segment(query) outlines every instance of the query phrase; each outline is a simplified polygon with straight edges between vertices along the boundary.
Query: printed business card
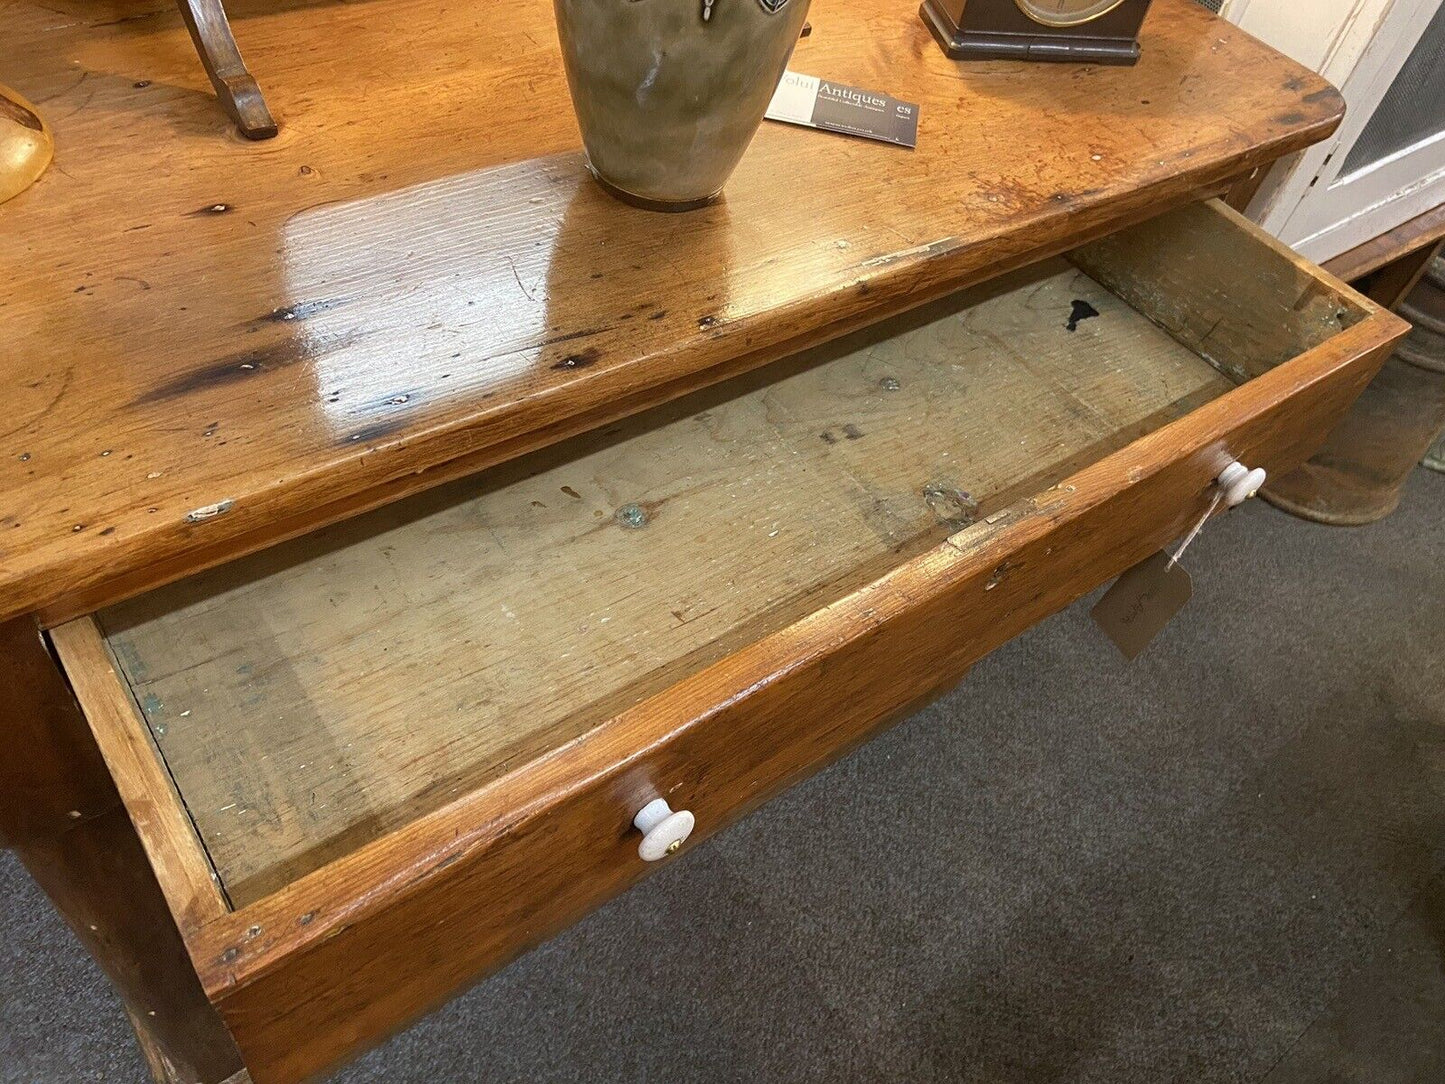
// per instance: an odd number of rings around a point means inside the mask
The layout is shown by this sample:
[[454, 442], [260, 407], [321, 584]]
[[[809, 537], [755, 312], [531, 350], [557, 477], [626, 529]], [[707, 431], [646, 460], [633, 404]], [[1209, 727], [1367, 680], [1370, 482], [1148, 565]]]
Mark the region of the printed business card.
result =
[[911, 148], [917, 147], [918, 105], [896, 99], [890, 96], [794, 72], [786, 71], [765, 114], [768, 119], [877, 140]]

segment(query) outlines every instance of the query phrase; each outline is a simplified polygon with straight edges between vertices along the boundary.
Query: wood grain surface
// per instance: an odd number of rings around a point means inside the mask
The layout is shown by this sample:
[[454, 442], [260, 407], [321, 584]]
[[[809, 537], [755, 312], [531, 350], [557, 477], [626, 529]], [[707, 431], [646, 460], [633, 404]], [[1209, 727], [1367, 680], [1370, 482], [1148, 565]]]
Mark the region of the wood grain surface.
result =
[[1217, 199], [1192, 205], [1077, 249], [1071, 258], [1120, 297], [1151, 315], [1174, 336], [1238, 383], [1259, 376], [1324, 341], [1379, 309], [1363, 303], [1345, 284], [1314, 266]]
[[1131, 308], [1060, 260], [927, 306], [811, 352], [740, 387], [725, 385], [592, 434], [104, 611], [99, 618], [233, 903], [242, 905], [600, 723], [627, 706], [829, 602], [960, 529], [1231, 389], [1230, 381]]
[[[1107, 440], [1083, 466], [1056, 460], [1057, 482], [1044, 473], [1002, 507], [914, 554], [904, 545], [885, 572], [857, 587], [843, 576], [800, 617], [710, 662], [672, 664], [673, 683], [619, 709], [605, 722], [306, 874], [259, 900], [184, 929], [190, 957], [259, 1084], [288, 1084], [358, 1050], [564, 926], [644, 874], [629, 821], [638, 807], [659, 794], [697, 814], [700, 840], [867, 737], [891, 717], [941, 691], [988, 651], [1176, 537], [1208, 503], [1212, 480], [1232, 457], [1279, 472], [1308, 456], [1375, 371], [1407, 326], [1218, 207], [1181, 211], [1072, 257], [1127, 287], [1140, 313], [1181, 339], [1206, 347], [1215, 336], [1196, 331], [1207, 314], [1246, 321], [1296, 290], [1297, 316], [1283, 318], [1273, 342], [1291, 336], [1301, 353], [1111, 452]], [[892, 472], [844, 432], [842, 441], [815, 443], [850, 457], [849, 471]], [[1071, 376], [1077, 409], [1113, 400], [1085, 366]], [[131, 729], [127, 749], [149, 741], [136, 712], [114, 712], [108, 725]], [[1168, 224], [1219, 233], [1193, 246], [1174, 243]], [[69, 627], [55, 637], [67, 667], [78, 663]], [[1152, 290], [1127, 266], [1132, 252], [1161, 286]], [[1315, 311], [1320, 296], [1338, 306], [1331, 330]], [[159, 802], [167, 792], [151, 776], [144, 792]], [[1120, 313], [1081, 320], [1077, 334]], [[701, 564], [712, 540], [704, 533], [695, 548]], [[1106, 389], [1108, 361], [1091, 372]], [[1238, 343], [1241, 335], [1220, 330], [1219, 343]], [[703, 427], [692, 438], [707, 447], [712, 435]], [[611, 523], [594, 537], [621, 538]], [[106, 662], [103, 677], [124, 694]], [[871, 390], [850, 405], [879, 401]], [[1060, 316], [1056, 297], [1042, 311]], [[132, 789], [126, 804], [147, 799]]]
[[83, 711], [119, 796], [131, 812], [135, 830], [153, 858], [155, 876], [183, 928], [193, 928], [222, 915], [230, 909], [206, 853], [197, 838], [188, 811], [148, 730], [136, 724], [137, 709], [93, 620], [77, 620], [50, 631], [57, 654], [64, 658], [74, 696]]
[[1155, 213], [1323, 136], [1337, 124], [1343, 103], [1327, 84], [1187, 0], [1158, 0], [1145, 23], [1141, 64], [1125, 69], [1007, 63], [959, 65], [944, 58], [909, 4], [872, 0], [820, 6], [792, 67], [921, 103], [917, 151], [766, 123], [716, 207], [674, 217], [619, 206], [585, 177], [547, 4], [518, 0], [441, 7], [419, 1], [231, 5], [237, 37], [283, 128], [274, 141], [245, 142], [216, 107], [173, 4], [162, 0], [17, 0], [0, 9], [7, 77], [55, 126], [57, 165], [5, 208], [0, 245], [0, 380], [11, 393], [0, 437], [0, 616], [37, 609], [51, 623], [648, 406]]
[[895, 717], [952, 685], [976, 659], [1175, 538], [1207, 504], [1211, 480], [1230, 455], [1280, 472], [1303, 460], [1372, 376], [1401, 327], [1388, 315], [1359, 323], [1305, 356], [1209, 403], [1040, 493], [970, 527], [869, 585], [671, 687], [548, 756], [192, 935], [192, 953], [258, 1084], [292, 1081], [381, 1036], [548, 936], [645, 874], [628, 820], [646, 800], [661, 795], [697, 814], [700, 840], [840, 755]]

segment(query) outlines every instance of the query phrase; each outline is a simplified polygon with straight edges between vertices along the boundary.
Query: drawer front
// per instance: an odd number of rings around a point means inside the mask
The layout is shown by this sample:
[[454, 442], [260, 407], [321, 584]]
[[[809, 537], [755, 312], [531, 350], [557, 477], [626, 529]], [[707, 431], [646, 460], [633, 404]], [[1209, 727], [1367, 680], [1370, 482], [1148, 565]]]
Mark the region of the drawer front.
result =
[[1284, 472], [1308, 456], [1381, 365], [1403, 327], [1387, 314], [1372, 312], [1361, 322], [1047, 490], [960, 533], [862, 589], [698, 673], [508, 778], [294, 883], [192, 937], [192, 957], [258, 1084], [303, 1078], [379, 1038], [574, 921], [645, 873], [631, 817], [659, 795], [697, 815], [690, 846], [859, 743], [891, 719], [952, 685], [979, 657], [1176, 538], [1207, 504], [1214, 476], [1232, 459]]

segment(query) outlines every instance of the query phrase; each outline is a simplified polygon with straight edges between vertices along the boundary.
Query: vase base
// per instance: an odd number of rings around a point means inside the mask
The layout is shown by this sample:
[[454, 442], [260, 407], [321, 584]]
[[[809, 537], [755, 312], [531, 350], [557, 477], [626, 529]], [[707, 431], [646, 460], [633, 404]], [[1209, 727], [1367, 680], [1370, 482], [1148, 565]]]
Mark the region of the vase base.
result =
[[669, 213], [685, 212], [702, 208], [717, 202], [721, 196], [721, 189], [708, 196], [691, 200], [675, 201], [656, 200], [629, 192], [605, 180], [589, 165], [589, 171], [598, 185], [611, 196], [625, 203], [645, 210]]

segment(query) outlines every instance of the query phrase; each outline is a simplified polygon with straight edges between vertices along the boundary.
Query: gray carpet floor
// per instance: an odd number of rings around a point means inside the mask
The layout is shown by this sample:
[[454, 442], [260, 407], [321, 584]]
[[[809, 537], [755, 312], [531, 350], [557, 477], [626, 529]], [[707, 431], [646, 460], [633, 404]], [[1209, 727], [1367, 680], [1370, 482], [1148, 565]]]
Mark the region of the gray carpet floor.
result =
[[[1209, 526], [1187, 557], [1196, 597], [1142, 658], [1128, 665], [1090, 624], [1087, 599], [992, 655], [954, 693], [684, 857], [565, 934], [337, 1074], [335, 1084], [470, 1082], [1110, 1082], [1442, 1082], [1445, 1069], [1445, 477], [1416, 471], [1400, 512], [1380, 525], [1350, 531], [1309, 525], [1255, 502]], [[144, 1073], [121, 1011], [97, 971], [13, 859], [0, 854], [0, 1082], [142, 1082]]]

